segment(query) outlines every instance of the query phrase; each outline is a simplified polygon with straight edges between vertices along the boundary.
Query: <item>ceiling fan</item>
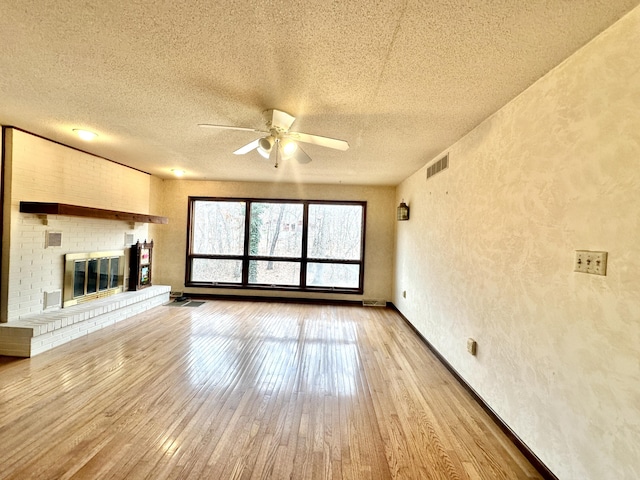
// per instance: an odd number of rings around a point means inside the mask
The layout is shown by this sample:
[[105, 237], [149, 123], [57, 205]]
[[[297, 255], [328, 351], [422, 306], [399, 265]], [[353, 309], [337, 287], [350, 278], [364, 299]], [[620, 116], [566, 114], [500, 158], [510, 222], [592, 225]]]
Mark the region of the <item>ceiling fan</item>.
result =
[[257, 132], [265, 135], [232, 152], [237, 155], [244, 155], [255, 149], [263, 157], [272, 161], [277, 169], [280, 158], [294, 158], [300, 163], [308, 163], [312, 160], [297, 143], [302, 142], [344, 151], [348, 149], [349, 145], [347, 141], [322, 136], [290, 131], [289, 129], [295, 120], [295, 117], [285, 112], [275, 109], [270, 109], [263, 112], [266, 125], [266, 129], [257, 129], [249, 127], [243, 127], [207, 124], [199, 124], [200, 127], [234, 130]]

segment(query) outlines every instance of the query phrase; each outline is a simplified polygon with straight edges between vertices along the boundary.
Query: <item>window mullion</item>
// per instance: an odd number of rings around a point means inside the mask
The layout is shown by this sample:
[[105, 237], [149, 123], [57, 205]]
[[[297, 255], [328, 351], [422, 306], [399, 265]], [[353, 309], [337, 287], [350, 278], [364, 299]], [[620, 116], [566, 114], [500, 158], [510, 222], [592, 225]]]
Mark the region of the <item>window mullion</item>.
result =
[[300, 279], [300, 288], [305, 289], [307, 286], [306, 280], [307, 266], [307, 250], [308, 228], [308, 212], [309, 202], [305, 201], [303, 204], [303, 224], [301, 254]]
[[251, 201], [247, 200], [245, 203], [245, 233], [243, 253], [242, 268], [242, 285], [247, 286], [249, 282], [249, 253], [251, 234]]
[[348, 260], [342, 259], [320, 258], [307, 258], [306, 260], [311, 263], [315, 263], [336, 264], [343, 264], [358, 265], [363, 262], [360, 260]]

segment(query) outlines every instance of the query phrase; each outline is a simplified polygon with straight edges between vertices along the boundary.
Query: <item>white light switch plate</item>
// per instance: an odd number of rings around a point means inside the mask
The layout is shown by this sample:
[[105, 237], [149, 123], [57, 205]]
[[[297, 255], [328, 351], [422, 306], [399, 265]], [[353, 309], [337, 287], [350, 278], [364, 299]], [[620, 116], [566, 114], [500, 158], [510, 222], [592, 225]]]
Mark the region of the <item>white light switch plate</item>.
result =
[[577, 250], [575, 253], [574, 272], [578, 272], [606, 276], [607, 258], [607, 252], [597, 251], [593, 251]]

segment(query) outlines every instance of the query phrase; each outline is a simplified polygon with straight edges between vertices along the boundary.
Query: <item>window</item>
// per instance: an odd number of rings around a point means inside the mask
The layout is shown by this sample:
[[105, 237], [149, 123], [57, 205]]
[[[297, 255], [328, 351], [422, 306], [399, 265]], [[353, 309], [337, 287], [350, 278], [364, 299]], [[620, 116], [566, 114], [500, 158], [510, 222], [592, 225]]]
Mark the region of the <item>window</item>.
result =
[[186, 286], [319, 291], [346, 293], [363, 293], [364, 241], [366, 202], [343, 202], [189, 197], [189, 233], [186, 274]]

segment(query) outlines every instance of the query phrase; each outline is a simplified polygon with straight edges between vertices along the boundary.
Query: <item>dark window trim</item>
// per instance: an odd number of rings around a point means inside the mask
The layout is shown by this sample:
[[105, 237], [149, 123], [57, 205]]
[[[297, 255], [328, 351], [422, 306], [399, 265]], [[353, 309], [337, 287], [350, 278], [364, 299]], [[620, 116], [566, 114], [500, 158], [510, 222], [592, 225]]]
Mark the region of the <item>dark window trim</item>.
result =
[[[188, 287], [283, 291], [310, 292], [352, 294], [363, 294], [364, 288], [366, 225], [366, 201], [340, 200], [316, 200], [228, 197], [189, 196], [188, 201], [186, 266], [185, 267], [185, 286]], [[309, 205], [355, 205], [362, 206], [361, 260], [353, 260], [318, 258], [307, 258], [308, 222], [308, 211]], [[249, 255], [250, 209], [251, 203], [295, 203], [303, 205], [303, 218], [302, 249], [300, 257], [277, 257]], [[246, 203], [244, 250], [243, 255], [224, 255], [192, 254], [193, 244], [192, 230], [194, 210], [193, 206], [196, 201], [213, 201], [242, 202]], [[244, 268], [241, 283], [214, 282], [205, 282], [191, 281], [191, 266], [193, 258], [212, 259], [239, 260], [244, 263], [250, 260], [266, 260], [296, 262], [300, 263], [301, 277], [301, 286], [272, 285], [262, 284], [248, 284], [248, 268]], [[335, 263], [353, 265], [359, 265], [359, 284], [357, 288], [306, 286], [306, 271], [308, 263]]]

